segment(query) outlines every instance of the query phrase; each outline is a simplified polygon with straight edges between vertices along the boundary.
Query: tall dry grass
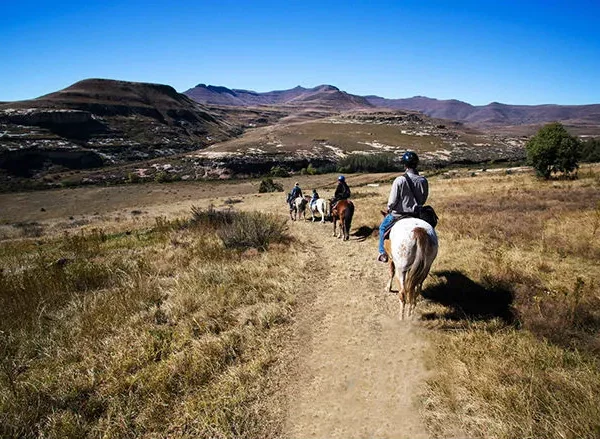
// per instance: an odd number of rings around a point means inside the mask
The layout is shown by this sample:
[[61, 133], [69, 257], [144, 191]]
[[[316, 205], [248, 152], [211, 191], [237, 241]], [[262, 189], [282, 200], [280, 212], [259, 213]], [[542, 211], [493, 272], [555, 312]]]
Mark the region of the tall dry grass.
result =
[[537, 180], [531, 174], [509, 175], [481, 175], [474, 178], [435, 179], [431, 181], [432, 193], [430, 200], [440, 215], [440, 253], [424, 295], [431, 300], [422, 304], [422, 322], [429, 328], [434, 347], [429, 354], [428, 363], [432, 373], [423, 394], [424, 414], [431, 432], [436, 438], [456, 434], [456, 427], [468, 437], [594, 438], [600, 436], [600, 336], [600, 296], [597, 291], [600, 280], [600, 238], [597, 224], [600, 213], [600, 181], [597, 168], [588, 168], [578, 180], [545, 182]]
[[[277, 437], [281, 427], [281, 409], [271, 372], [281, 362], [280, 347], [289, 325], [295, 300], [291, 273], [298, 269], [285, 250], [289, 241], [278, 217], [228, 213], [233, 222], [198, 221], [198, 216], [220, 218], [219, 213], [195, 210], [193, 219], [170, 220], [159, 217], [153, 226], [112, 234], [96, 229], [61, 236], [3, 242], [0, 254], [3, 269], [0, 273], [0, 436], [5, 438], [50, 437]], [[216, 233], [240, 222], [250, 236], [259, 236], [260, 251], [243, 251], [255, 243], [231, 241], [226, 245]], [[284, 243], [275, 249], [270, 243]]]

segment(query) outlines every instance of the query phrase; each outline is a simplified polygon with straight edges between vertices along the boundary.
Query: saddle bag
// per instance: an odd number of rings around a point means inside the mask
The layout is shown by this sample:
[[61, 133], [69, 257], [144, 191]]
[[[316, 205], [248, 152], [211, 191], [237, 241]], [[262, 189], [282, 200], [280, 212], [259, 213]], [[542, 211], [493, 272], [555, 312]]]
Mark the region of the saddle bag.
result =
[[415, 216], [425, 221], [430, 224], [434, 229], [437, 224], [439, 219], [432, 206], [428, 205], [423, 206], [416, 206], [414, 212]]
[[[414, 212], [413, 216], [421, 219], [425, 221], [435, 228], [437, 224], [439, 219], [432, 206], [428, 205], [422, 206], [423, 205], [418, 205], [414, 207]], [[405, 179], [410, 190], [415, 198], [416, 199], [415, 191], [414, 190], [412, 181], [409, 176], [405, 173]]]

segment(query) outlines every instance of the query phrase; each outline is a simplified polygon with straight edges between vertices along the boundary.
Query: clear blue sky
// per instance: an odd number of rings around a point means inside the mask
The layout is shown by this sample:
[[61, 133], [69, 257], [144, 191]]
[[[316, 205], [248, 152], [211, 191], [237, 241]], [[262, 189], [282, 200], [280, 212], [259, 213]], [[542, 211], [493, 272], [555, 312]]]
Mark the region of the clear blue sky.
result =
[[169, 84], [181, 92], [200, 83], [263, 91], [331, 84], [353, 94], [399, 98], [420, 95], [441, 99], [456, 98], [479, 106], [494, 101], [512, 104], [577, 104], [600, 103], [600, 0], [544, 1], [464, 1], [460, 0], [332, 1], [325, 0], [233, 1], [124, 1], [102, 0], [52, 1], [0, 0], [0, 101], [28, 99], [61, 89], [79, 80], [94, 77]]

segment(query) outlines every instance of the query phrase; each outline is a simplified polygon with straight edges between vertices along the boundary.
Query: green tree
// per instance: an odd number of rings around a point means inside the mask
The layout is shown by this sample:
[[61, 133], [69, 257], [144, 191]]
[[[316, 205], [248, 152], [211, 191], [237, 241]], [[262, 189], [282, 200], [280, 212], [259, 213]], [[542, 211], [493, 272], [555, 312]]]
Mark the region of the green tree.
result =
[[526, 144], [527, 158], [529, 164], [533, 166], [538, 175], [548, 179], [552, 173], [561, 172], [568, 174], [578, 168], [578, 164], [581, 142], [575, 137], [569, 134], [562, 124], [555, 122], [546, 125], [539, 130]]

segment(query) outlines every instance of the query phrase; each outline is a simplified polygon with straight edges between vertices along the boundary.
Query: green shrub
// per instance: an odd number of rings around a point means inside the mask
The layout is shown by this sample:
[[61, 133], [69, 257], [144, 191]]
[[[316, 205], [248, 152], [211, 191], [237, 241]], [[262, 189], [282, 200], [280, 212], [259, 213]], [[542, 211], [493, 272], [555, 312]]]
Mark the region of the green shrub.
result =
[[259, 193], [276, 192], [282, 192], [283, 190], [283, 186], [279, 183], [274, 182], [272, 178], [264, 178], [261, 182], [259, 189]]
[[171, 178], [171, 177], [167, 172], [163, 171], [160, 171], [155, 174], [154, 181], [158, 183], [164, 183], [172, 181]]
[[528, 141], [526, 145], [528, 163], [534, 168], [538, 176], [548, 179], [552, 173], [561, 172], [568, 174], [578, 168], [578, 164], [581, 142], [576, 138], [569, 134], [562, 124], [555, 122], [546, 125], [539, 130], [537, 134]]
[[284, 178], [289, 176], [290, 175], [288, 170], [278, 165], [277, 166], [273, 166], [268, 174], [272, 177], [280, 177]]
[[581, 161], [591, 163], [596, 162], [600, 162], [600, 138], [596, 138], [594, 139], [588, 139], [582, 143], [581, 152]]
[[338, 162], [338, 172], [346, 173], [359, 172], [389, 172], [402, 170], [404, 168], [398, 163], [397, 163], [393, 154], [376, 154], [372, 155], [356, 154], [350, 154]]
[[127, 177], [127, 183], [133, 184], [141, 182], [142, 179], [141, 178], [138, 173], [130, 172]]

